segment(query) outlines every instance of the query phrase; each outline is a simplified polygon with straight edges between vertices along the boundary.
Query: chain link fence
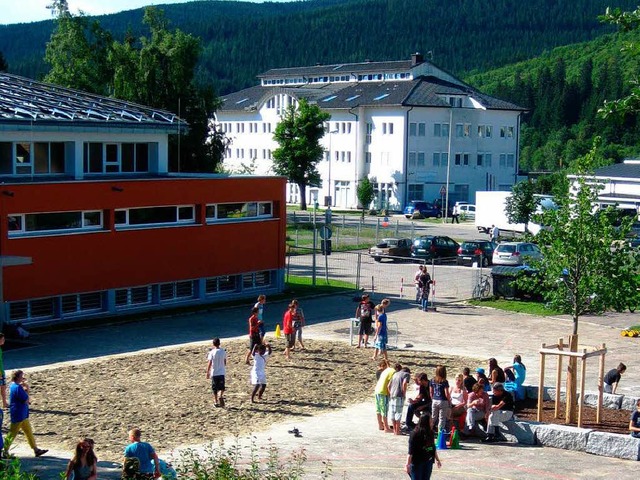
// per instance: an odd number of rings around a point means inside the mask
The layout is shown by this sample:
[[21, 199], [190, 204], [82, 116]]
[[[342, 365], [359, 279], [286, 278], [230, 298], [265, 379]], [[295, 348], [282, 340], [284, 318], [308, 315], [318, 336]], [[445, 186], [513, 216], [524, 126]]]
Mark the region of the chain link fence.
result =
[[[325, 284], [331, 281], [342, 281], [354, 285], [356, 289], [361, 289], [385, 297], [406, 299], [412, 301], [416, 301], [416, 290], [414, 279], [420, 262], [405, 258], [396, 257], [377, 262], [364, 251], [354, 251], [334, 252], [329, 255], [322, 255], [317, 249], [314, 256], [313, 248], [290, 246], [288, 250], [286, 273], [290, 275], [315, 278], [317, 284]], [[489, 271], [488, 269], [457, 266], [454, 259], [439, 259], [425, 262], [433, 282], [430, 300], [436, 304], [457, 302], [473, 298], [478, 286]]]

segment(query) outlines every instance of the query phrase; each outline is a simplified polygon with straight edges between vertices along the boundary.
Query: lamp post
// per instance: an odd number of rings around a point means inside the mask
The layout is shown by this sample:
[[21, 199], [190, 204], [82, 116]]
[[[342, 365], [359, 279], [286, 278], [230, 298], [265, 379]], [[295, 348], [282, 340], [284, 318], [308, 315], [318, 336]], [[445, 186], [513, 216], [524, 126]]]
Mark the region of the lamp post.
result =
[[332, 162], [332, 135], [340, 131], [337, 129], [329, 132], [329, 155], [328, 178], [328, 199], [329, 199], [327, 207], [331, 210], [333, 196], [332, 193], [332, 182], [331, 178]]

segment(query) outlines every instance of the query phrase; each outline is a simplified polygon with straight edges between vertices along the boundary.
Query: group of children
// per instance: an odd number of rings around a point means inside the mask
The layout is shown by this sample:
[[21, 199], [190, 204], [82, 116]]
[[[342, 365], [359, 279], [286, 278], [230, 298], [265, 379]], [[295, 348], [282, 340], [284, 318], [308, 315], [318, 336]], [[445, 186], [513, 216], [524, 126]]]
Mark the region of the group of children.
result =
[[[470, 369], [465, 367], [456, 377], [453, 385], [448, 384], [446, 366], [438, 365], [435, 369], [434, 376], [430, 381], [426, 372], [414, 375], [415, 392], [407, 395], [411, 376], [410, 370], [399, 364], [392, 365], [385, 359], [381, 361], [378, 367], [375, 391], [376, 414], [379, 429], [396, 434], [408, 434], [416, 427], [415, 416], [429, 416], [433, 431], [443, 430], [449, 432], [454, 425], [462, 435], [475, 435], [483, 437], [483, 441], [492, 442], [498, 440], [498, 426], [513, 417], [516, 389], [508, 387], [511, 378], [514, 385], [519, 376], [523, 381], [526, 370], [519, 355], [515, 356], [513, 365], [502, 369], [492, 357], [489, 362], [489, 378], [482, 367], [477, 369], [475, 379], [470, 373]], [[407, 406], [402, 427], [403, 411], [407, 396]], [[480, 422], [486, 425], [484, 431], [479, 427]]]
[[[355, 315], [359, 322], [359, 336], [357, 348], [368, 348], [369, 335], [374, 334], [374, 353], [372, 358], [375, 360], [380, 356], [387, 360], [388, 331], [386, 311], [390, 304], [390, 300], [387, 298], [382, 299], [381, 304], [375, 305], [370, 299], [369, 294], [366, 293], [361, 296], [361, 301], [356, 308]], [[375, 328], [373, 325], [375, 318]]]

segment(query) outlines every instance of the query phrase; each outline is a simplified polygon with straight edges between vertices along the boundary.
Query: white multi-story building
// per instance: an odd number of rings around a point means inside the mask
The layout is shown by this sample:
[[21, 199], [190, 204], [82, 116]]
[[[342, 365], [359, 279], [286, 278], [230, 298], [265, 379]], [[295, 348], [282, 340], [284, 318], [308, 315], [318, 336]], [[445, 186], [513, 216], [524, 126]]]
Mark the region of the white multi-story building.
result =
[[[484, 94], [427, 61], [419, 54], [413, 54], [408, 61], [371, 62], [273, 69], [259, 76], [261, 84], [225, 96], [216, 117], [217, 125], [231, 141], [223, 162], [232, 169], [253, 168], [256, 174], [272, 174], [272, 151], [278, 147], [272, 136], [285, 108], [304, 97], [332, 115], [324, 135], [325, 158], [318, 166], [323, 185], [307, 189], [307, 203], [319, 202], [341, 208], [357, 208], [356, 188], [359, 181], [367, 175], [376, 189], [375, 207], [398, 210], [411, 200], [434, 201], [445, 191], [450, 200], [473, 201], [476, 191], [509, 189], [515, 182], [518, 169], [518, 150], [521, 107]], [[288, 184], [287, 202], [298, 203], [299, 193], [296, 184]]]

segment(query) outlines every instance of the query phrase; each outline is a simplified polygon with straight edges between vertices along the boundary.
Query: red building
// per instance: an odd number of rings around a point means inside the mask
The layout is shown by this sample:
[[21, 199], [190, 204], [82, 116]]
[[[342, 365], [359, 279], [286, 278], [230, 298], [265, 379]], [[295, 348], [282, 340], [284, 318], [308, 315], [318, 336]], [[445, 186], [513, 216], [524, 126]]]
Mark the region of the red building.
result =
[[0, 316], [5, 322], [29, 324], [55, 323], [99, 316], [109, 316], [181, 305], [204, 303], [281, 291], [284, 277], [286, 216], [284, 198], [285, 178], [168, 173], [168, 136], [185, 127], [172, 113], [53, 86], [0, 72], [0, 255], [7, 266], [13, 257], [29, 257], [32, 263], [2, 268]]

